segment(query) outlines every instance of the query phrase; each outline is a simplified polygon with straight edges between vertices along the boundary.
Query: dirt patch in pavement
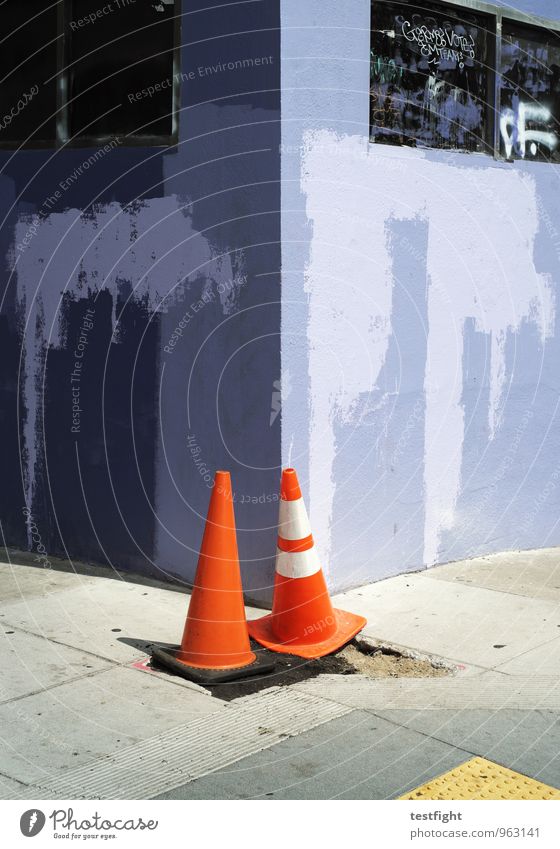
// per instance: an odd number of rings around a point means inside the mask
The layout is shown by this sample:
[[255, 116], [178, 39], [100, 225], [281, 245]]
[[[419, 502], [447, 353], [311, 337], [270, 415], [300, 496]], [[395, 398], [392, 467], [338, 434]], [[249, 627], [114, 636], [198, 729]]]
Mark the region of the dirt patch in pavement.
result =
[[437, 666], [426, 659], [410, 657], [404, 655], [395, 650], [367, 646], [363, 643], [359, 644], [352, 643], [344, 648], [339, 655], [352, 665], [357, 673], [373, 678], [402, 677], [423, 678], [430, 677], [442, 677], [449, 674], [450, 670], [442, 666]]
[[[394, 649], [383, 646], [375, 646], [363, 641], [354, 640], [338, 652], [315, 660], [306, 660], [297, 656], [275, 653], [273, 657], [276, 665], [274, 672], [259, 677], [247, 678], [234, 683], [219, 684], [206, 687], [214, 696], [228, 701], [255, 693], [273, 686], [286, 686], [304, 681], [322, 674], [337, 675], [362, 675], [372, 678], [404, 677], [423, 678], [442, 677], [451, 674], [452, 669], [432, 663], [429, 659], [408, 656]], [[253, 643], [253, 651], [262, 652], [262, 648]]]

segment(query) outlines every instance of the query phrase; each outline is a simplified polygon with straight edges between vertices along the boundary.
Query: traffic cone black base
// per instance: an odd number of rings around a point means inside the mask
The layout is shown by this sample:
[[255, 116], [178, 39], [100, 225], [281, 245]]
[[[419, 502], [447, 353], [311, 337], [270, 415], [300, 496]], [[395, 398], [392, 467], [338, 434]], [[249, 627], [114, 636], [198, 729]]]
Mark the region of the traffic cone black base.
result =
[[167, 668], [184, 678], [198, 684], [206, 685], [235, 682], [244, 678], [267, 674], [274, 671], [275, 663], [270, 653], [258, 649], [256, 660], [250, 664], [241, 667], [224, 669], [192, 667], [179, 660], [177, 656], [181, 649], [178, 645], [176, 649], [164, 649], [157, 647], [152, 647], [152, 662]]

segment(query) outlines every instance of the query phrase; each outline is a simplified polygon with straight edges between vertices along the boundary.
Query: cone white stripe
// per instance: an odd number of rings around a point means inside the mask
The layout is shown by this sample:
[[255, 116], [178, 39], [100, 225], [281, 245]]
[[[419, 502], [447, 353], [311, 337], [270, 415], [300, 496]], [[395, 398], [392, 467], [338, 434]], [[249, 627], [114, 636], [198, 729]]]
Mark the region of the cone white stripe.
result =
[[284, 577], [293, 578], [302, 578], [315, 574], [321, 570], [317, 549], [314, 546], [306, 551], [296, 552], [286, 552], [277, 548], [276, 561], [276, 572]]
[[280, 499], [278, 527], [278, 536], [287, 540], [300, 540], [306, 538], [312, 533], [303, 497], [292, 501]]

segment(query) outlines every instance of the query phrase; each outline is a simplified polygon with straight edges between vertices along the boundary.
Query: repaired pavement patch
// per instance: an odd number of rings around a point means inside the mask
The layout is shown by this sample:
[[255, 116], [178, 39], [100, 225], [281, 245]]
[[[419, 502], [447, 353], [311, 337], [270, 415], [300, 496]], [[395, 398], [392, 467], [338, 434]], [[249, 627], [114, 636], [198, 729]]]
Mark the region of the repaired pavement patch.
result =
[[[405, 654], [394, 648], [376, 645], [357, 638], [337, 652], [311, 661], [294, 655], [282, 654], [275, 655], [275, 667], [274, 672], [237, 681], [203, 685], [214, 696], [226, 701], [230, 701], [266, 690], [274, 686], [287, 686], [298, 684], [321, 675], [338, 676], [352, 676], [356, 675], [374, 679], [393, 678], [440, 678], [451, 674], [453, 670], [428, 659]], [[258, 645], [251, 643], [255, 651], [262, 651]], [[161, 669], [156, 664], [153, 669]]]

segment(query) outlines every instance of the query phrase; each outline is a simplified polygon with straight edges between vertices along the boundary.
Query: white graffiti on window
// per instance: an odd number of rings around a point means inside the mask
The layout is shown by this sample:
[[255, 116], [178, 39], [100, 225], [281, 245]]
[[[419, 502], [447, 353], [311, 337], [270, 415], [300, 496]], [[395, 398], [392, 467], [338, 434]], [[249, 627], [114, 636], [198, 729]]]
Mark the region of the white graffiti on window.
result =
[[513, 150], [522, 159], [527, 155], [534, 156], [538, 153], [538, 145], [543, 145], [553, 152], [557, 146], [559, 141], [557, 134], [547, 130], [527, 129], [527, 122], [537, 122], [544, 125], [548, 124], [552, 118], [550, 110], [543, 105], [520, 102], [517, 107], [517, 111], [509, 107], [502, 110], [500, 118], [500, 132], [505, 148], [506, 158], [511, 159]]
[[439, 65], [442, 60], [449, 60], [457, 62], [460, 68], [464, 67], [465, 59], [475, 59], [475, 44], [472, 35], [462, 34], [452, 29], [446, 29], [439, 27], [429, 29], [426, 25], [414, 26], [406, 19], [402, 24], [402, 33], [407, 41], [417, 43], [421, 49], [421, 55], [428, 59], [429, 64]]

